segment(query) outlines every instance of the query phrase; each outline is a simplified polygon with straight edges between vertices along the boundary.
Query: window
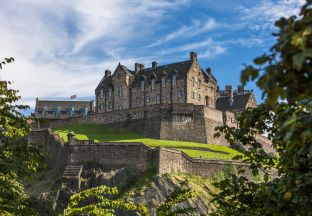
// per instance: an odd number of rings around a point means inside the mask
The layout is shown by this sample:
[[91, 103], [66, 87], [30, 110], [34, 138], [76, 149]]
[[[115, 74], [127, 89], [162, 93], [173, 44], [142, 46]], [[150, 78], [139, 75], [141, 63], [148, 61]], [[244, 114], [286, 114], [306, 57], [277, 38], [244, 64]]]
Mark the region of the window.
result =
[[152, 79], [151, 83], [151, 87], [153, 91], [155, 88], [155, 79]]
[[199, 93], [198, 95], [198, 99], [200, 102], [201, 98], [201, 95]]
[[113, 106], [112, 102], [109, 102], [109, 109], [112, 109], [113, 107]]
[[178, 98], [181, 98], [182, 96], [182, 90], [179, 90], [178, 93]]
[[110, 98], [112, 95], [112, 88], [109, 88], [108, 95]]
[[169, 93], [167, 93], [166, 99], [169, 100], [170, 100], [171, 94]]
[[160, 100], [160, 95], [158, 93], [156, 96], [156, 102], [159, 102]]
[[117, 96], [121, 97], [122, 95], [122, 88], [123, 87], [119, 86], [117, 88]]
[[119, 108], [119, 104], [116, 104], [115, 107], [116, 110], [120, 109]]
[[165, 87], [166, 85], [166, 77], [163, 76], [162, 79], [162, 87]]
[[209, 97], [207, 95], [205, 98], [205, 105], [208, 106], [209, 106]]
[[198, 83], [198, 87], [200, 90], [201, 86], [201, 80], [199, 78]]
[[195, 87], [195, 78], [193, 77], [192, 79], [193, 87]]
[[141, 91], [143, 92], [145, 89], [145, 81], [141, 81]]
[[192, 92], [192, 99], [195, 99], [195, 94], [196, 93]]
[[148, 95], [146, 98], [146, 103], [150, 103], [150, 97]]
[[174, 74], [172, 78], [172, 85], [175, 86], [176, 84], [176, 74]]
[[140, 104], [140, 98], [137, 98], [136, 101], [136, 105], [139, 106]]
[[100, 98], [103, 98], [103, 90], [101, 90], [100, 93]]

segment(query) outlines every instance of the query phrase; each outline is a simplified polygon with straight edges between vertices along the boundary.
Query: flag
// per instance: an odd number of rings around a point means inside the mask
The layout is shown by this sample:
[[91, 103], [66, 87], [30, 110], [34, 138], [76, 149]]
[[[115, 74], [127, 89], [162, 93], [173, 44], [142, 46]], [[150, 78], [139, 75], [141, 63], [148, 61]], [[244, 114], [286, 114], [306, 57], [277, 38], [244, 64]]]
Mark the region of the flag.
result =
[[71, 95], [70, 98], [71, 99], [76, 99], [77, 95], [76, 93], [75, 95]]

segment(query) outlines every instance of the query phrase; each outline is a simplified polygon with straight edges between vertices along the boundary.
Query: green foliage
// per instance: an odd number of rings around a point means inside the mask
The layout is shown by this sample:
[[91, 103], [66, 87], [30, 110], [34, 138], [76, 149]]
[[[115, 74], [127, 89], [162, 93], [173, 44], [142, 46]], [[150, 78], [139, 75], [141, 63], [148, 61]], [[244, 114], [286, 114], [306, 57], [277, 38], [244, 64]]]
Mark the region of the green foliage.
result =
[[[242, 73], [242, 84], [254, 79], [263, 91], [263, 96], [266, 102], [257, 108], [244, 111], [238, 118], [239, 128], [219, 127], [217, 137], [222, 131], [230, 143], [244, 146], [244, 161], [250, 163], [254, 176], [258, 175], [260, 168], [270, 171], [276, 169], [279, 178], [269, 179], [266, 174], [263, 182], [252, 182], [243, 177], [233, 176], [215, 184], [220, 189], [220, 193], [214, 195], [214, 201], [220, 206], [214, 215], [312, 215], [312, 121], [312, 57], [311, 53], [312, 43], [312, 0], [307, 0], [305, 5], [301, 8], [300, 17], [282, 18], [274, 24], [280, 29], [277, 35], [277, 42], [271, 49], [270, 54], [266, 54], [254, 60], [254, 65], [247, 66]], [[277, 156], [268, 155], [262, 148], [260, 143], [254, 138], [258, 133], [262, 134], [266, 133], [276, 151]]]
[[175, 148], [180, 150], [192, 157], [197, 157], [213, 159], [228, 160], [232, 159], [235, 156], [240, 154], [239, 152], [233, 149], [223, 146], [218, 145], [197, 143], [191, 142], [187, 142], [167, 140], [162, 140], [147, 138], [135, 133], [119, 128], [113, 128], [101, 125], [85, 124], [81, 124], [79, 125], [73, 125], [55, 128], [52, 128], [52, 130], [59, 134], [61, 138], [67, 141], [67, 134], [72, 130], [75, 134], [77, 139], [83, 140], [84, 139], [93, 139], [98, 142], [141, 142], [151, 147], [157, 147], [159, 146], [171, 148]]
[[[91, 188], [75, 194], [71, 196], [69, 205], [67, 207], [63, 212], [63, 216], [86, 215], [100, 215], [111, 216], [115, 215], [116, 209], [137, 213], [143, 216], [147, 216], [150, 215], [147, 208], [141, 204], [135, 204], [128, 200], [113, 198], [118, 196], [118, 192], [117, 188], [110, 188], [106, 186], [98, 186], [100, 187]], [[196, 209], [192, 208], [177, 208], [176, 206], [186, 200], [194, 197], [195, 193], [190, 189], [182, 188], [173, 192], [164, 203], [157, 208], [157, 216], [173, 216], [183, 214], [191, 215]]]
[[[115, 196], [118, 194], [117, 188], [110, 188], [106, 186], [99, 186], [99, 187], [88, 189], [76, 194], [72, 195], [70, 199], [70, 203], [64, 211], [63, 216], [80, 215], [104, 215], [106, 216], [115, 215], [115, 210], [120, 209], [139, 213], [142, 215], [148, 215], [147, 208], [140, 204], [136, 205], [130, 201], [126, 202], [120, 199], [116, 199], [108, 198], [108, 195]], [[80, 203], [87, 203], [91, 203], [84, 205]]]
[[191, 189], [182, 187], [182, 188], [173, 192], [162, 205], [157, 208], [157, 215], [160, 216], [176, 216], [182, 214], [187, 215], [191, 215], [197, 210], [194, 208], [177, 208], [176, 206], [184, 201], [185, 201], [192, 198], [196, 195]]
[[[36, 171], [37, 168], [42, 158], [42, 155], [36, 146], [27, 146], [26, 140], [20, 139], [30, 131], [30, 127], [27, 121], [29, 120], [19, 111], [29, 108], [28, 106], [18, 105], [16, 103], [21, 97], [17, 95], [18, 91], [9, 88], [11, 82], [3, 80], [0, 80], [0, 209], [1, 215], [31, 215], [35, 214], [30, 207], [30, 201], [24, 192], [24, 188], [20, 181], [20, 179], [26, 176], [32, 171]], [[0, 63], [0, 68], [6, 64], [14, 61], [14, 58], [7, 58]]]

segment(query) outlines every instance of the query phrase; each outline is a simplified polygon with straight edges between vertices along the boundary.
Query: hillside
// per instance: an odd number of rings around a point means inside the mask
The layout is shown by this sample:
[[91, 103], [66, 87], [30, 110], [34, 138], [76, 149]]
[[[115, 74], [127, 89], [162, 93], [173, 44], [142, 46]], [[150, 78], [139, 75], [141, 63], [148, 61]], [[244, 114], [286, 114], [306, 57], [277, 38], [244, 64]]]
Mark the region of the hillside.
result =
[[147, 138], [140, 135], [121, 128], [113, 128], [102, 125], [88, 124], [82, 124], [80, 125], [73, 125], [61, 127], [52, 128], [53, 131], [59, 134], [59, 135], [63, 140], [67, 141], [67, 135], [71, 130], [76, 134], [76, 138], [80, 140], [84, 140], [91, 139], [97, 142], [141, 142], [151, 147], [164, 147], [177, 149], [182, 151], [192, 157], [212, 159], [229, 160], [235, 156], [240, 153], [237, 151], [228, 147], [219, 145], [198, 143], [192, 142], [187, 142], [168, 140], [162, 140]]

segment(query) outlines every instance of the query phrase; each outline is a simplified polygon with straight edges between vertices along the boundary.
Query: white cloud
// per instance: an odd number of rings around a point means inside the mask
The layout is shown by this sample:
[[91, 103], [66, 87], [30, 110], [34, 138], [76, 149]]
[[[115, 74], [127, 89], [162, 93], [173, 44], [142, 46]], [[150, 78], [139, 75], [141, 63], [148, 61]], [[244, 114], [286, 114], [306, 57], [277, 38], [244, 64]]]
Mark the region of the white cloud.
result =
[[159, 54], [165, 55], [182, 52], [200, 50], [198, 51], [204, 50], [204, 51], [199, 53], [199, 57], [204, 58], [213, 58], [219, 55], [224, 53], [226, 50], [226, 48], [213, 40], [214, 39], [208, 38], [202, 41], [194, 42], [178, 46], [165, 50], [164, 50]]
[[[134, 60], [124, 55], [125, 44], [142, 39], [153, 33], [154, 26], [164, 18], [169, 11], [175, 10], [188, 4], [190, 0], [174, 0], [146, 1], [104, 0], [100, 1], [74, 0], [63, 1], [59, 0], [32, 0], [26, 1], [20, 0], [0, 1], [0, 21], [1, 29], [0, 52], [0, 59], [13, 56], [17, 60], [12, 64], [5, 66], [4, 70], [0, 71], [2, 78], [14, 81], [14, 88], [19, 89], [22, 96], [28, 98], [56, 96], [67, 96], [76, 92], [79, 96], [88, 95], [93, 95], [94, 90], [101, 77], [105, 68], [114, 69], [120, 60], [123, 64], [132, 64]], [[88, 53], [93, 45], [104, 53], [105, 59], [95, 61], [93, 56]]]
[[187, 25], [182, 25], [181, 27], [174, 31], [168, 34], [161, 39], [147, 46], [148, 47], [152, 47], [160, 45], [175, 39], [180, 38], [187, 38], [195, 36], [212, 30], [216, 28], [217, 28], [218, 24], [216, 23], [215, 19], [211, 18], [209, 18], [204, 21], [197, 20], [193, 20], [191, 24]]
[[255, 4], [251, 7], [244, 7], [242, 6], [238, 7], [238, 11], [242, 14], [241, 20], [248, 23], [250, 28], [256, 31], [268, 29], [273, 29], [275, 21], [282, 17], [287, 17], [298, 14], [300, 7], [304, 4], [305, 0], [279, 0], [275, 1], [269, 0], [260, 0]]

